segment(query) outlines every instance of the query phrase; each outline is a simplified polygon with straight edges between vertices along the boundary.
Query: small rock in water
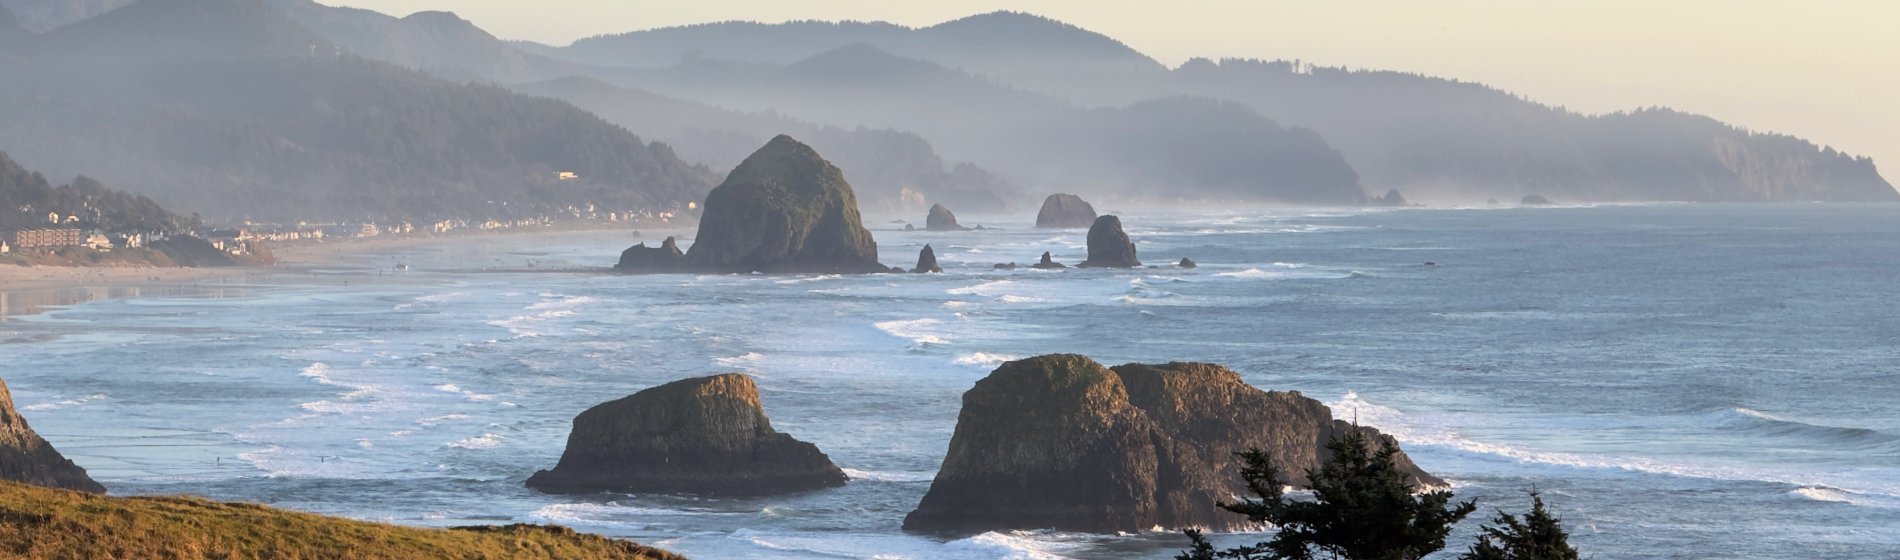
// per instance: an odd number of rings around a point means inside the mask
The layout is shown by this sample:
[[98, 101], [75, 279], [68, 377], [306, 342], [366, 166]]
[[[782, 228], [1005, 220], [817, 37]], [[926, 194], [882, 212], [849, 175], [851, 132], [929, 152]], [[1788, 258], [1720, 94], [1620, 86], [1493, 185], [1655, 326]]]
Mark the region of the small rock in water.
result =
[[943, 269], [939, 265], [934, 254], [934, 251], [931, 245], [926, 244], [920, 252], [918, 261], [916, 267], [912, 269], [911, 273], [942, 273]]
[[1053, 261], [1051, 253], [1045, 252], [1041, 257], [1040, 262], [1032, 266], [1032, 268], [1039, 269], [1064, 269], [1068, 267], [1064, 264]]
[[1189, 258], [1184, 257], [1179, 262], [1177, 266], [1180, 268], [1189, 269], [1197, 268], [1197, 263]]

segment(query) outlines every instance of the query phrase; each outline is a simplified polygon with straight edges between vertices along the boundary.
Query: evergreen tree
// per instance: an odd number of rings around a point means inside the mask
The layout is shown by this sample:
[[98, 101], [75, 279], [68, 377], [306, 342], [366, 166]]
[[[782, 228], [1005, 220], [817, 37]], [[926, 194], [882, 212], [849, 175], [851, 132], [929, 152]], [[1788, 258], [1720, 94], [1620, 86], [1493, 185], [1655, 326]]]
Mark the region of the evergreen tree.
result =
[[1252, 521], [1279, 527], [1273, 540], [1216, 551], [1199, 531], [1187, 530], [1193, 547], [1176, 557], [1180, 560], [1310, 560], [1324, 558], [1343, 560], [1416, 560], [1443, 548], [1452, 526], [1477, 509], [1473, 501], [1451, 504], [1452, 492], [1440, 490], [1416, 495], [1394, 459], [1399, 450], [1386, 440], [1374, 452], [1363, 434], [1356, 429], [1327, 443], [1331, 455], [1318, 469], [1307, 471], [1315, 499], [1311, 501], [1286, 500], [1279, 469], [1269, 454], [1256, 449], [1238, 453], [1244, 463], [1240, 474], [1255, 499], [1219, 504], [1223, 509], [1246, 516]]
[[1532, 492], [1533, 510], [1522, 518], [1500, 511], [1491, 525], [1484, 526], [1479, 539], [1460, 560], [1579, 560], [1579, 551], [1567, 543], [1567, 535], [1558, 519], [1549, 513], [1537, 492]]

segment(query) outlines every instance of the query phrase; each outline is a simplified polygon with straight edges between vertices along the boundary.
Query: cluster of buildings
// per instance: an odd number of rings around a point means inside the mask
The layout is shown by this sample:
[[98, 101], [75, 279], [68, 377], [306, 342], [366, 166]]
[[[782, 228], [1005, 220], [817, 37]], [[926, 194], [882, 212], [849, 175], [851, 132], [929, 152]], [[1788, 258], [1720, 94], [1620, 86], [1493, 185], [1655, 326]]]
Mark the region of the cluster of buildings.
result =
[[150, 240], [163, 237], [159, 233], [112, 233], [96, 230], [88, 230], [76, 227], [47, 227], [0, 232], [0, 254], [7, 254], [19, 250], [44, 249], [55, 249], [67, 247], [83, 247], [103, 252], [119, 249], [143, 247]]

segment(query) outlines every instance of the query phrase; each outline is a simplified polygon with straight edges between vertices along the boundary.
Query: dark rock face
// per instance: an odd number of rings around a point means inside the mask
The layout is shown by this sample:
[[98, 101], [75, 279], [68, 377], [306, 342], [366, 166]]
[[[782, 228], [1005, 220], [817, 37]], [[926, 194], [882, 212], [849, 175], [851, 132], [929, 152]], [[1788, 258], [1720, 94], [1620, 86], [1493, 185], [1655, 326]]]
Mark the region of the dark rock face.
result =
[[1013, 263], [998, 263], [992, 266], [993, 270], [1013, 270], [1018, 268], [1018, 264], [1011, 262]]
[[916, 267], [910, 272], [917, 273], [940, 273], [944, 271], [938, 264], [932, 247], [927, 244], [920, 252], [919, 259]]
[[1196, 525], [1227, 527], [1237, 515], [1216, 515], [1214, 486], [1195, 451], [1174, 441], [1132, 404], [1117, 375], [1086, 357], [1075, 355], [1053, 355], [1006, 363], [965, 393], [956, 431], [941, 470], [917, 509], [905, 518], [905, 530], [968, 534], [995, 529], [1036, 528], [1092, 532], [1141, 531], [1155, 526], [1174, 527]]
[[[1203, 526], [1218, 530], [1241, 528], [1246, 521], [1217, 508], [1216, 501], [1246, 494], [1232, 452], [1254, 446], [1271, 452], [1291, 484], [1305, 485], [1305, 471], [1326, 459], [1324, 444], [1352, 425], [1334, 419], [1326, 405], [1293, 392], [1266, 392], [1245, 384], [1235, 372], [1210, 364], [1123, 365], [1109, 370], [1081, 355], [1051, 355], [1006, 363], [966, 393], [958, 424], [941, 470], [917, 509], [905, 519], [906, 530], [968, 534], [987, 530], [1040, 529], [1106, 532]], [[1401, 455], [1401, 466], [1420, 484], [1443, 484]], [[1374, 431], [1372, 441], [1390, 441]]]
[[1520, 205], [1527, 206], [1552, 205], [1552, 201], [1541, 195], [1534, 195], [1525, 195], [1520, 201]]
[[1093, 206], [1074, 194], [1054, 194], [1046, 198], [1038, 214], [1036, 228], [1074, 228], [1089, 227], [1095, 222], [1097, 215]]
[[[1282, 473], [1290, 485], [1306, 486], [1306, 470], [1316, 468], [1327, 456], [1325, 444], [1352, 427], [1349, 422], [1334, 419], [1327, 405], [1296, 392], [1263, 391], [1245, 383], [1236, 372], [1215, 364], [1195, 363], [1173, 363], [1156, 365], [1128, 364], [1112, 368], [1127, 387], [1131, 402], [1174, 436], [1188, 442], [1201, 452], [1202, 459], [1224, 477], [1219, 478], [1233, 494], [1247, 495], [1238, 475], [1239, 464], [1232, 453], [1254, 447], [1268, 451], [1287, 472]], [[1416, 485], [1443, 485], [1443, 481], [1421, 470], [1401, 453], [1397, 459], [1400, 467]], [[1371, 428], [1361, 427], [1371, 443], [1391, 440]]]
[[1037, 269], [1064, 269], [1068, 267], [1064, 264], [1053, 261], [1051, 253], [1043, 253], [1039, 262], [1031, 267]]
[[926, 222], [926, 229], [930, 231], [963, 231], [968, 229], [959, 224], [954, 214], [947, 208], [939, 203], [932, 206], [929, 210]]
[[539, 471], [526, 482], [529, 487], [548, 493], [620, 492], [747, 496], [789, 493], [843, 485], [847, 477], [815, 446], [774, 430], [763, 412], [756, 386], [749, 376], [735, 373], [683, 380], [640, 391], [632, 396], [595, 406], [577, 416], [565, 452], [555, 469]]
[[[839, 170], [806, 145], [781, 134], [748, 157], [728, 175], [725, 181], [708, 194], [695, 243], [686, 256], [684, 269], [697, 272], [732, 273], [763, 272], [818, 273], [869, 273], [889, 270], [877, 262], [877, 246], [871, 234], [863, 227], [854, 192]], [[676, 272], [680, 270], [623, 268], [626, 272]]]
[[1088, 244], [1088, 259], [1078, 266], [1084, 268], [1131, 268], [1143, 266], [1137, 258], [1136, 249], [1123, 229], [1119, 217], [1112, 215], [1105, 215], [1096, 219], [1091, 227], [1087, 238]]
[[648, 248], [644, 242], [624, 250], [615, 269], [653, 272], [664, 271], [683, 271], [687, 265], [685, 253], [680, 250], [674, 237], [668, 236], [658, 248]]
[[1197, 263], [1189, 258], [1184, 257], [1179, 262], [1177, 266], [1184, 269], [1190, 269], [1197, 268]]
[[14, 407], [10, 392], [4, 381], [0, 379], [0, 479], [27, 484], [102, 494], [107, 490], [89, 477], [85, 470], [62, 456], [58, 451], [31, 429]]

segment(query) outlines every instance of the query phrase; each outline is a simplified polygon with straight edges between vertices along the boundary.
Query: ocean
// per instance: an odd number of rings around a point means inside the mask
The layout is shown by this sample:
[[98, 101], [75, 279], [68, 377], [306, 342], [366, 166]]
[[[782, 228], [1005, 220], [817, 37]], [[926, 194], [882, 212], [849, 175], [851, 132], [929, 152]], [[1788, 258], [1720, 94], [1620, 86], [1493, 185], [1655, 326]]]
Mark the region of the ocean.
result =
[[[1529, 509], [1527, 491], [1541, 491], [1587, 558], [1900, 558], [1900, 205], [1776, 204], [1369, 210], [1132, 211], [1120, 214], [1152, 270], [990, 270], [994, 262], [1032, 263], [1045, 249], [1071, 265], [1084, 257], [1084, 230], [1033, 230], [1029, 216], [962, 218], [991, 229], [955, 233], [907, 232], [887, 220], [872, 224], [885, 263], [910, 267], [923, 243], [934, 244], [944, 275], [800, 276], [734, 275], [621, 276], [548, 270], [608, 266], [638, 238], [625, 232], [551, 236], [470, 237], [361, 256], [333, 269], [79, 303], [0, 323], [0, 370], [33, 427], [117, 494], [190, 494], [419, 526], [550, 522], [672, 549], [696, 558], [1170, 558], [1186, 541], [1170, 531], [1105, 536], [1028, 530], [947, 539], [903, 533], [899, 524], [928, 488], [956, 423], [961, 394], [1004, 360], [1054, 352], [1085, 353], [1104, 363], [1186, 361], [1224, 363], [1264, 390], [1297, 390], [1398, 438], [1417, 463], [1481, 504], [1440, 558], [1463, 551], [1483, 517]], [[540, 495], [521, 483], [559, 458], [572, 417], [588, 407], [675, 379], [731, 371], [755, 375], [774, 427], [817, 445], [853, 478], [845, 488], [761, 499]], [[1265, 534], [1222, 535], [1222, 543], [1266, 538]], [[1201, 268], [1172, 268], [1185, 255]]]

